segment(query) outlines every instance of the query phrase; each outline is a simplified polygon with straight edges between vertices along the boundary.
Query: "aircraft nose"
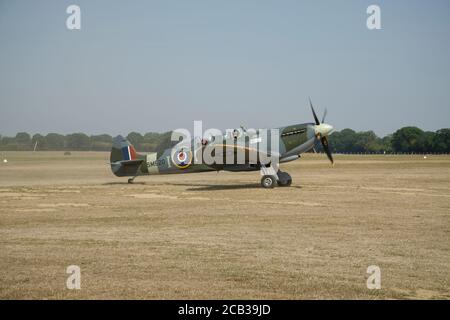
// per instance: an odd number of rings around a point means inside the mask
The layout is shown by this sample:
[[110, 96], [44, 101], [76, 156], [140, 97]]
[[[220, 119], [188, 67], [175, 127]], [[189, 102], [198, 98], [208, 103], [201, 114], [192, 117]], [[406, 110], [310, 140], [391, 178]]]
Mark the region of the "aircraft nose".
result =
[[323, 135], [328, 135], [332, 133], [334, 129], [332, 125], [326, 124], [325, 125], [325, 134]]
[[316, 124], [315, 129], [316, 135], [327, 136], [332, 133], [333, 129], [334, 130], [333, 126], [330, 125], [325, 123], [321, 123], [323, 124], [317, 125]]

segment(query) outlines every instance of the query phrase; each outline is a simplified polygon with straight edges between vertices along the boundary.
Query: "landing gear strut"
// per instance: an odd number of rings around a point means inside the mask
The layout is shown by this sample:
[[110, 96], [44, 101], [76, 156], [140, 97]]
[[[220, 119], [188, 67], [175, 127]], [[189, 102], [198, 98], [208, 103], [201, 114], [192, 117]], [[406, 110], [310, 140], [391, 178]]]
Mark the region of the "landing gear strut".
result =
[[277, 181], [277, 178], [275, 170], [271, 167], [261, 166], [261, 173], [262, 177], [261, 182], [261, 186], [265, 188], [274, 188]]
[[133, 184], [134, 180], [136, 177], [136, 176], [133, 177], [128, 179], [128, 183], [131, 184]]
[[280, 169], [276, 174], [272, 167], [261, 167], [261, 173], [263, 176], [261, 180], [261, 186], [265, 188], [274, 188], [277, 183], [279, 185], [277, 186], [285, 187], [290, 186], [292, 182], [292, 178], [291, 177], [287, 172], [282, 172]]

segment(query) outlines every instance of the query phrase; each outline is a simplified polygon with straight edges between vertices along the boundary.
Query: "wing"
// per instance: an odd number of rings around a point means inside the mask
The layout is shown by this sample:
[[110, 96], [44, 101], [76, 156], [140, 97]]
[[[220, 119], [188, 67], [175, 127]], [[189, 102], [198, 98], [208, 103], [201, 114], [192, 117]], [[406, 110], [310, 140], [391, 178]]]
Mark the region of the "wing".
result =
[[249, 167], [251, 165], [258, 168], [262, 164], [268, 165], [271, 159], [270, 154], [260, 151], [253, 147], [244, 146], [233, 144], [219, 143], [209, 145], [203, 148], [203, 157], [204, 161], [206, 156], [210, 154], [212, 158], [217, 160], [217, 163], [207, 164], [209, 166], [217, 170], [225, 169], [228, 167], [232, 168], [239, 166]]

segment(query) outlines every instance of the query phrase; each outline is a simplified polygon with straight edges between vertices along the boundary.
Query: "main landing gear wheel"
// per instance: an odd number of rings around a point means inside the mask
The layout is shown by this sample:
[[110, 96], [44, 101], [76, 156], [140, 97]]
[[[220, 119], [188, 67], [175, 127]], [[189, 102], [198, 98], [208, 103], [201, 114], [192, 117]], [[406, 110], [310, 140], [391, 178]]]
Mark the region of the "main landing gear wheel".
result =
[[277, 175], [278, 175], [278, 180], [277, 182], [279, 186], [284, 187], [290, 186], [292, 182], [292, 178], [291, 177], [287, 172], [283, 172], [279, 171]]
[[261, 183], [262, 187], [267, 188], [274, 188], [276, 183], [277, 179], [275, 176], [269, 175], [264, 175], [261, 180]]
[[128, 181], [129, 184], [133, 184], [134, 183], [134, 179], [137, 177], [132, 177], [134, 178], [129, 178]]

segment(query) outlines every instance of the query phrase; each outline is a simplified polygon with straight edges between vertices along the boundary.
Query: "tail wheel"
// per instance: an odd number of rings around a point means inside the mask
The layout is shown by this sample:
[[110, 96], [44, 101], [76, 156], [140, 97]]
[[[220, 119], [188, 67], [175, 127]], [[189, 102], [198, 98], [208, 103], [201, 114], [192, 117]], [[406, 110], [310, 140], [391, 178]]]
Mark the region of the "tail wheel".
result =
[[269, 175], [264, 175], [261, 180], [261, 186], [265, 188], [274, 188], [277, 180], [275, 176]]

